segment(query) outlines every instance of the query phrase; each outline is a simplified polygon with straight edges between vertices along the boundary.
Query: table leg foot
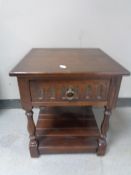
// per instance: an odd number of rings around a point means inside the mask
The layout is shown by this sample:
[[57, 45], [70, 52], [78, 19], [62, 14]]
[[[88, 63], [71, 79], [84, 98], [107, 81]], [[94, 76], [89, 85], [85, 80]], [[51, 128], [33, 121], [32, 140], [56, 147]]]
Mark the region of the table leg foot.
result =
[[98, 140], [98, 144], [97, 155], [101, 156], [105, 155], [107, 143], [106, 144], [106, 139], [104, 138], [99, 138]]
[[39, 154], [37, 141], [32, 141], [34, 142], [30, 141], [29, 146], [30, 154], [32, 158], [36, 158], [39, 157]]

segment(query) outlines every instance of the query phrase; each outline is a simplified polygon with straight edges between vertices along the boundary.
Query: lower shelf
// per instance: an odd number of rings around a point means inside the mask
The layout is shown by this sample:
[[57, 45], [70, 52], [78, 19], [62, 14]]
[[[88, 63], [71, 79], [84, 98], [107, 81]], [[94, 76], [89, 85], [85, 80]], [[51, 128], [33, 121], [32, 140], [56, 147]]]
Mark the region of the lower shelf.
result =
[[77, 153], [92, 152], [96, 152], [96, 151], [98, 147], [98, 139], [100, 135], [94, 115], [91, 107], [52, 107], [50, 108], [45, 108], [40, 110], [39, 116], [36, 127], [36, 135], [39, 143], [38, 150], [40, 154], [51, 153]]
[[96, 152], [97, 148], [97, 139], [93, 138], [89, 138], [69, 137], [65, 138], [67, 137], [50, 137], [43, 138], [45, 137], [40, 137], [39, 140], [39, 152], [40, 154], [53, 153], [79, 153], [92, 152]]

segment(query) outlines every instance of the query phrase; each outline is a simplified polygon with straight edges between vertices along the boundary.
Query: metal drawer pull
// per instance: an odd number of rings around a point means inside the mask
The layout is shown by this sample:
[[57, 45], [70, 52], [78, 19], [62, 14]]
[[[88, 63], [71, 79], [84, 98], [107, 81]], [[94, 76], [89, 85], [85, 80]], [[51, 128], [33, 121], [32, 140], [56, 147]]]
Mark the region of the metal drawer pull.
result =
[[65, 94], [68, 101], [69, 100], [73, 100], [74, 98], [75, 93], [73, 89], [71, 88], [69, 88], [66, 92]]

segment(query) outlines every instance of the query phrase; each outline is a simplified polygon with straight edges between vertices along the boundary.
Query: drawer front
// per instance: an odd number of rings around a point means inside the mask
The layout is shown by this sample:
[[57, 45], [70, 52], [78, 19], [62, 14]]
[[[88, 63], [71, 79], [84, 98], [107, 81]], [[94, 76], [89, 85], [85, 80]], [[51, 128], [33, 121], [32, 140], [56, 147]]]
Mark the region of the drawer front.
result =
[[64, 81], [60, 80], [55, 81], [31, 80], [30, 83], [30, 87], [32, 102], [49, 102], [53, 101], [57, 102], [66, 101], [106, 101], [107, 99], [108, 92], [109, 88], [109, 80], [103, 80], [99, 79], [101, 80], [85, 80], [79, 81], [81, 80]]

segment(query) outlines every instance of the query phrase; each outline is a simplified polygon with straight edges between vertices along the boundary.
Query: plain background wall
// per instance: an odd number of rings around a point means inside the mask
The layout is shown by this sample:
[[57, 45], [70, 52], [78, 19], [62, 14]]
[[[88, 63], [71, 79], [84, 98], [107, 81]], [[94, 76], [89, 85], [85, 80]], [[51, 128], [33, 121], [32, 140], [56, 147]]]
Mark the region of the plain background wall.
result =
[[[0, 99], [10, 99], [19, 98], [19, 96], [16, 78], [12, 78], [8, 76], [9, 72], [20, 59], [33, 47], [95, 47], [103, 49], [107, 53], [114, 58], [121, 64], [131, 71], [131, 0], [87, 0], [0, 0]], [[131, 76], [123, 79], [119, 97], [131, 97]]]

